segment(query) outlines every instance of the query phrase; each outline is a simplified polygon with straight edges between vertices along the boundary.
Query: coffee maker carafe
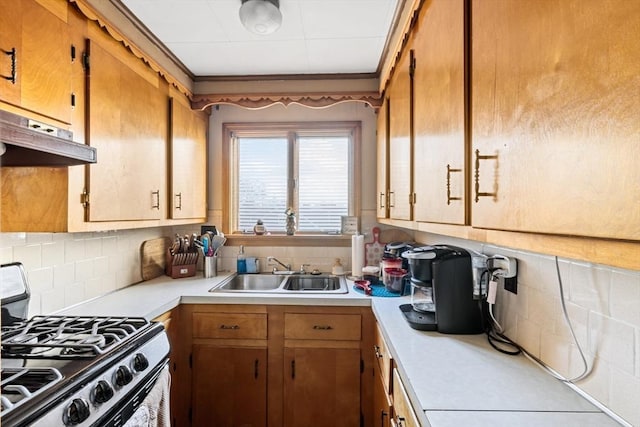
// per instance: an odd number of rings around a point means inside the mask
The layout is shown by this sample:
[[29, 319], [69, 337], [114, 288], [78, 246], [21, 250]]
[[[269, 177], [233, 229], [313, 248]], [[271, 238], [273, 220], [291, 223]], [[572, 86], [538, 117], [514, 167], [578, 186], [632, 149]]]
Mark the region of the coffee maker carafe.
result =
[[401, 255], [409, 262], [412, 303], [401, 305], [400, 309], [413, 329], [437, 331], [448, 334], [475, 334], [484, 332], [482, 316], [482, 294], [485, 287], [482, 281], [485, 277], [480, 270], [486, 269], [486, 262], [482, 262], [483, 255], [457, 247], [445, 245], [436, 245], [415, 248]]

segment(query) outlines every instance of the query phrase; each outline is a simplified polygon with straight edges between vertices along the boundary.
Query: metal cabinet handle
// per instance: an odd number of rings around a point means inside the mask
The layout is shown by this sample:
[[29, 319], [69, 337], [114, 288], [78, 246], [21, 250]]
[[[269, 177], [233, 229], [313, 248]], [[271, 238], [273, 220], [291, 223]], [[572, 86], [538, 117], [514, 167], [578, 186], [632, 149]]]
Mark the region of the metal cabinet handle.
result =
[[294, 379], [295, 379], [295, 360], [292, 360], [291, 363], [291, 378]]
[[181, 210], [182, 206], [182, 192], [175, 194], [175, 198], [177, 199], [178, 203], [176, 203], [175, 209], [177, 209]]
[[498, 154], [492, 155], [480, 155], [479, 149], [475, 149], [475, 169], [474, 173], [475, 181], [475, 202], [478, 203], [480, 197], [492, 197], [494, 201], [497, 201], [497, 194], [498, 187], [497, 180], [494, 176], [494, 192], [480, 192], [480, 160], [495, 160], [496, 164], [495, 168], [497, 172], [498, 166]]
[[384, 192], [380, 192], [379, 195], [379, 208], [384, 208], [385, 206], [384, 200], [385, 198], [385, 194]]
[[228, 325], [222, 324], [221, 326], [220, 324], [220, 329], [231, 330], [235, 330], [240, 329], [240, 326], [238, 325]]
[[374, 349], [376, 358], [383, 358], [383, 354], [380, 351], [380, 347], [376, 345], [374, 345]]
[[[395, 192], [391, 191], [389, 193], [389, 207], [395, 207]], [[392, 201], [393, 199], [393, 203]]]
[[404, 417], [396, 416], [396, 419], [397, 427], [403, 427], [404, 425], [405, 418]]
[[457, 173], [462, 172], [462, 169], [457, 169], [451, 168], [449, 164], [447, 164], [446, 186], [447, 188], [447, 205], [451, 205], [451, 201], [458, 200], [462, 200], [462, 198], [460, 197], [451, 197], [451, 174], [453, 173]]
[[333, 328], [329, 325], [314, 325], [313, 328], [315, 330], [332, 330]]
[[156, 202], [152, 204], [151, 208], [154, 209], [160, 209], [160, 191], [158, 190], [151, 192], [152, 196], [156, 196]]
[[16, 84], [17, 76], [17, 52], [15, 47], [12, 48], [12, 49], [8, 51], [2, 50], [6, 55], [11, 57], [11, 75], [9, 76], [0, 76], [7, 80], [11, 82], [12, 84]]
[[254, 378], [257, 379], [259, 375], [259, 361], [257, 358], [254, 363]]

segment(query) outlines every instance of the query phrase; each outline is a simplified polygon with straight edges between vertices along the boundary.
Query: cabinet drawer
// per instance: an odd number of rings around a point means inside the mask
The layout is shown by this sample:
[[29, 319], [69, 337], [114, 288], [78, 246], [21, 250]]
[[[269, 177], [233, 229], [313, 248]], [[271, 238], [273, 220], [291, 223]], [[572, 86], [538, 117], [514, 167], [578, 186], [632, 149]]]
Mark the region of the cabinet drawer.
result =
[[256, 313], [194, 313], [193, 318], [193, 337], [198, 338], [237, 339], [267, 339], [267, 315]]
[[285, 339], [337, 340], [352, 340], [359, 341], [361, 338], [361, 315], [333, 314], [297, 314], [287, 313], [285, 316], [285, 326], [284, 335]]
[[409, 398], [397, 370], [393, 368], [393, 395], [394, 419], [397, 426], [408, 427], [420, 427], [420, 424], [414, 411], [410, 403]]
[[374, 355], [376, 359], [381, 378], [387, 394], [391, 394], [393, 390], [392, 385], [391, 373], [392, 373], [392, 359], [385, 341], [379, 326], [376, 326], [376, 332], [374, 344]]

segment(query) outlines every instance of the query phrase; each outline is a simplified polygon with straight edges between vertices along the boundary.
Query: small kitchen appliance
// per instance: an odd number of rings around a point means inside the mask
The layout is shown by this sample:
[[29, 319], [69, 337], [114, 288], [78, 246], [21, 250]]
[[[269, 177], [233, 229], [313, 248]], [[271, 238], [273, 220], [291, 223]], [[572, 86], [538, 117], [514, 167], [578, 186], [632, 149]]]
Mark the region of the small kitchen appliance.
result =
[[413, 329], [436, 331], [448, 334], [476, 334], [484, 332], [482, 309], [483, 294], [486, 289], [486, 273], [486, 257], [476, 252], [453, 246], [435, 245], [414, 248], [410, 251], [404, 252], [402, 256], [408, 261], [410, 273], [411, 295], [411, 304], [403, 304], [399, 308]]

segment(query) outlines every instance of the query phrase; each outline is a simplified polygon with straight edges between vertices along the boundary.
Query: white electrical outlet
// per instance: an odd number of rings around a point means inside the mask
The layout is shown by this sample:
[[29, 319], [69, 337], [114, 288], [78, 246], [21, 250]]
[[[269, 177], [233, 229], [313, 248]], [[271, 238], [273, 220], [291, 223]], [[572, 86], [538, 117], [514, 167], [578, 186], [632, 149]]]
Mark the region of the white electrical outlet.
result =
[[515, 258], [510, 258], [505, 256], [499, 255], [495, 255], [487, 258], [487, 268], [492, 271], [495, 276], [499, 277], [508, 278], [514, 278], [517, 274], [517, 262]]

